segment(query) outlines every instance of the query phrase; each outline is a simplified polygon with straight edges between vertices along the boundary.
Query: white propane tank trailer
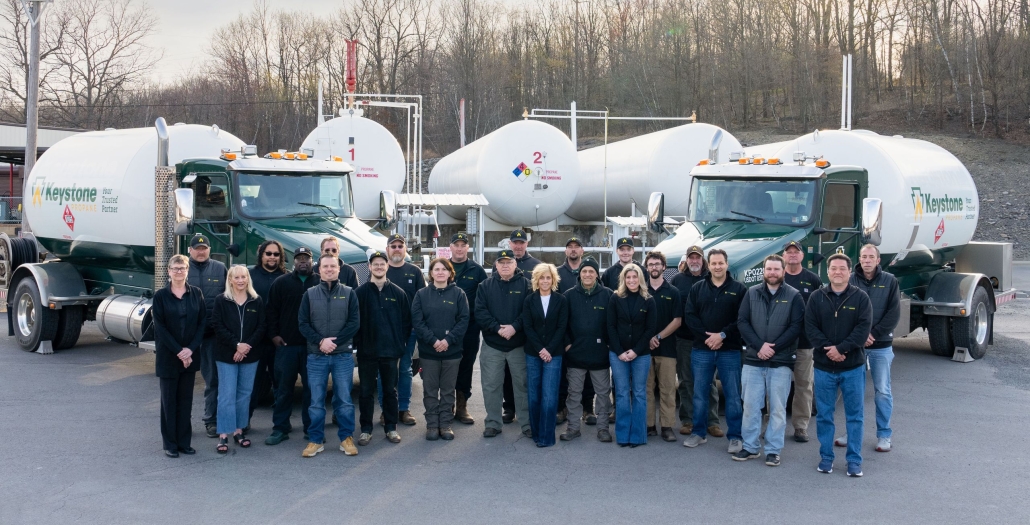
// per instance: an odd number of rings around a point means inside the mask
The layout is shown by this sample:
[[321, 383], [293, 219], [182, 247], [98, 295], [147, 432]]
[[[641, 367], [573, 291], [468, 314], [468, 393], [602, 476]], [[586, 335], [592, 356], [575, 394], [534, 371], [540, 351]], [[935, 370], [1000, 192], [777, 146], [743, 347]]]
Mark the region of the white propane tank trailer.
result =
[[[763, 259], [769, 254], [781, 253], [786, 242], [799, 241], [804, 248], [806, 266], [825, 277], [824, 259], [834, 253], [845, 253], [857, 262], [860, 246], [869, 243], [879, 246], [882, 269], [897, 276], [902, 294], [902, 317], [894, 336], [903, 336], [921, 327], [928, 330], [932, 353], [960, 360], [981, 358], [993, 342], [993, 317], [998, 305], [1016, 298], [1011, 284], [1012, 248], [1010, 243], [970, 243], [980, 213], [977, 188], [963, 164], [945, 149], [926, 141], [879, 135], [870, 131], [819, 131], [788, 141], [731, 154], [728, 162], [701, 161], [693, 170], [687, 221], [656, 248], [675, 261], [692, 245], [726, 250], [733, 277], [749, 286], [761, 283]], [[660, 216], [653, 223], [661, 227]]]

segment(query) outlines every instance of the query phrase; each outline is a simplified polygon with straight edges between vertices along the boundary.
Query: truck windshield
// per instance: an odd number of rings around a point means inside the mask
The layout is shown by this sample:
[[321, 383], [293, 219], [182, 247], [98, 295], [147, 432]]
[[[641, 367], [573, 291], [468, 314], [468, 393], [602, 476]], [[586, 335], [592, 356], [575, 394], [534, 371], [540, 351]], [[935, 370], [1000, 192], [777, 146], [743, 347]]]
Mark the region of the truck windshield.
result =
[[245, 215], [254, 218], [277, 218], [293, 216], [353, 216], [353, 207], [349, 177], [337, 174], [270, 174], [237, 172], [236, 176], [238, 185], [239, 207]]
[[777, 181], [753, 180], [717, 180], [694, 178], [688, 221], [734, 221], [757, 222], [772, 224], [806, 224], [813, 218], [812, 207], [817, 186], [815, 180]]

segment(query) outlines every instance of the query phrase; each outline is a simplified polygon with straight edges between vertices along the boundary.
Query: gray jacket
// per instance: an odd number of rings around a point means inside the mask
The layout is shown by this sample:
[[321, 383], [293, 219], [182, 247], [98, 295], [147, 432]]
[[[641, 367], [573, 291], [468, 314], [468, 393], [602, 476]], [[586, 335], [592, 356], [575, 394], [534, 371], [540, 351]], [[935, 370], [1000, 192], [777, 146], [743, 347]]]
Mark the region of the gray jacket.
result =
[[187, 279], [188, 284], [199, 288], [203, 294], [207, 316], [207, 326], [205, 330], [205, 336], [214, 336], [214, 329], [212, 324], [214, 307], [216, 297], [225, 292], [227, 269], [223, 263], [213, 259], [209, 259], [202, 264], [190, 258]]
[[353, 349], [352, 340], [360, 327], [360, 314], [356, 294], [354, 290], [338, 281], [328, 282], [323, 281], [305, 292], [302, 298], [298, 316], [298, 328], [305, 337], [309, 354], [320, 354], [319, 344], [322, 339], [335, 336], [336, 349], [330, 354], [352, 353]]
[[[796, 351], [799, 337], [804, 327], [805, 303], [799, 291], [789, 285], [781, 284], [775, 295], [770, 293], [767, 285], [761, 284], [750, 288], [740, 306], [737, 325], [746, 346], [744, 364], [759, 367], [792, 367], [796, 359]], [[774, 344], [774, 355], [766, 360], [760, 359], [757, 354], [765, 342]]]

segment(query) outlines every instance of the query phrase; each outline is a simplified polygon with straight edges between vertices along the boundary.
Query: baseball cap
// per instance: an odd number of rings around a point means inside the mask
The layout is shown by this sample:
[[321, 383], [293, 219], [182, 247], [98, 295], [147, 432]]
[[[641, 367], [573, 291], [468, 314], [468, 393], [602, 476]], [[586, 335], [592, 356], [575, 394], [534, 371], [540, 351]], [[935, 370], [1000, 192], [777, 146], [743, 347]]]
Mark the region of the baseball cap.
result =
[[191, 248], [196, 248], [200, 246], [206, 247], [210, 248], [210, 243], [208, 237], [205, 235], [198, 233], [191, 238], [190, 245]]
[[630, 238], [624, 237], [618, 239], [617, 246], [615, 247], [619, 248], [623, 246], [627, 246], [632, 247], [634, 246], [633, 242]]
[[704, 255], [703, 249], [697, 245], [693, 245], [686, 251], [685, 257], [689, 257], [689, 255], [694, 254], [699, 254], [703, 259]]
[[302, 255], [306, 255], [310, 257], [312, 256], [312, 253], [310, 249], [306, 247], [301, 246], [294, 250], [294, 258], [295, 258]]
[[514, 255], [512, 251], [510, 250], [500, 250], [502, 251], [498, 252], [497, 260], [506, 259], [514, 259]]
[[463, 233], [457, 233], [452, 236], [450, 242], [452, 244], [458, 242], [465, 242], [466, 244], [470, 244], [469, 238], [467, 234]]
[[792, 241], [787, 242], [783, 247], [784, 252], [787, 248], [793, 247], [803, 252], [804, 251], [800, 243], [797, 241], [792, 240]]
[[583, 247], [583, 243], [581, 241], [578, 237], [573, 236], [568, 239], [565, 246], [568, 247], [570, 243], [575, 243], [580, 245], [580, 247]]
[[388, 240], [387, 245], [388, 245], [394, 242], [398, 241], [406, 244], [406, 240], [404, 236], [398, 233], [394, 233], [388, 237]]
[[517, 241], [528, 242], [528, 238], [527, 234], [524, 230], [520, 229], [515, 229], [511, 234], [509, 240], [513, 241]]
[[370, 264], [375, 258], [381, 258], [388, 262], [389, 260], [386, 255], [382, 251], [376, 250], [368, 250], [368, 260]]

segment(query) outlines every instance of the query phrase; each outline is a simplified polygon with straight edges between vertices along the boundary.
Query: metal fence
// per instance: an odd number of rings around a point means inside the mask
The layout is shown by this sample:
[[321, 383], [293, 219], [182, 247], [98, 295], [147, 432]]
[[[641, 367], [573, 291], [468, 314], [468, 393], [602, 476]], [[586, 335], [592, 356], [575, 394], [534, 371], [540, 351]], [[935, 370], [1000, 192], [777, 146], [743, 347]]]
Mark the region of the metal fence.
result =
[[0, 198], [0, 224], [17, 224], [21, 222], [22, 216], [22, 211], [21, 207], [22, 201], [22, 197], [8, 197], [4, 196]]

